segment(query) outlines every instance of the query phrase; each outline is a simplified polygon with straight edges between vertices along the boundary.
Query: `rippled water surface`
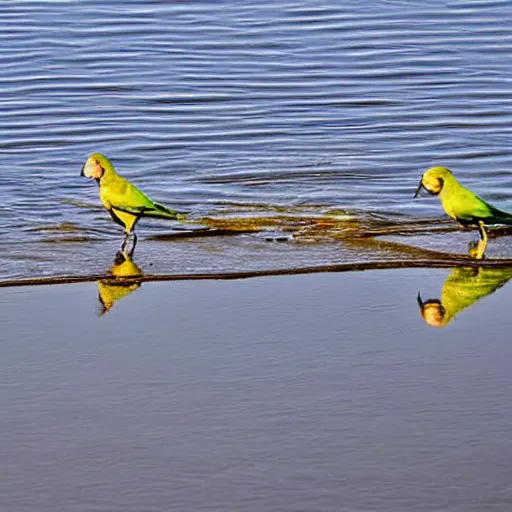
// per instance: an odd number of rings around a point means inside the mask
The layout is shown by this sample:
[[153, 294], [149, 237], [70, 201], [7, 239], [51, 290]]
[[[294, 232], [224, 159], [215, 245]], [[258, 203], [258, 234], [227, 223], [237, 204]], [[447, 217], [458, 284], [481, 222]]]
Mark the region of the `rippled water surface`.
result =
[[[435, 198], [413, 201], [411, 196], [422, 172], [433, 164], [449, 165], [464, 182], [504, 209], [512, 209], [510, 144], [512, 121], [510, 85], [512, 78], [512, 8], [507, 1], [333, 2], [318, 0], [307, 2], [108, 2], [5, 2], [1, 8], [0, 141], [0, 233], [2, 240], [1, 274], [3, 278], [83, 273], [111, 259], [123, 235], [100, 206], [95, 185], [78, 176], [87, 155], [98, 150], [110, 157], [119, 171], [160, 202], [191, 212], [194, 219], [256, 206], [262, 213], [273, 207], [310, 207], [318, 212], [335, 208], [356, 214], [400, 215], [408, 222], [418, 217], [442, 218], [443, 214]], [[222, 264], [202, 242], [181, 241], [184, 251], [202, 255], [201, 268], [211, 271]], [[144, 220], [138, 225], [142, 247], [150, 236], [189, 228]], [[214, 253], [223, 252], [228, 259], [242, 260], [230, 237], [214, 242]], [[161, 240], [148, 248], [158, 262], [169, 251], [171, 242]], [[186, 271], [187, 257], [173, 258], [172, 271]], [[247, 240], [248, 253], [262, 251], [260, 237]], [[291, 249], [285, 261], [275, 266], [298, 264]], [[308, 259], [312, 263], [327, 258], [318, 251]], [[241, 261], [234, 270], [248, 267]]]

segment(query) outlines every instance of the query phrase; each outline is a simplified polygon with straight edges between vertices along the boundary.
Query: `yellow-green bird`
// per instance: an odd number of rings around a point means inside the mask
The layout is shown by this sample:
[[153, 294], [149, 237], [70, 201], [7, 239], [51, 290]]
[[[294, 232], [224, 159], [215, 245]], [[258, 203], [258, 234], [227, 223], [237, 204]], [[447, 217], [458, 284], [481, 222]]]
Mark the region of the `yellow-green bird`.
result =
[[425, 189], [429, 194], [438, 196], [446, 213], [465, 227], [476, 226], [479, 230], [481, 239], [476, 256], [478, 258], [483, 257], [487, 243], [487, 234], [484, 226], [507, 225], [512, 225], [512, 214], [502, 211], [486, 202], [479, 197], [470, 190], [459, 183], [450, 170], [444, 167], [437, 166], [431, 168], [424, 173], [414, 196], [417, 197], [421, 189]]
[[424, 302], [418, 292], [417, 300], [422, 317], [427, 324], [434, 327], [443, 327], [449, 324], [461, 310], [469, 307], [482, 298], [493, 293], [507, 283], [512, 277], [512, 268], [476, 268], [458, 267], [453, 269], [443, 285], [441, 299], [430, 299]]
[[137, 237], [134, 231], [135, 226], [141, 217], [150, 217], [175, 220], [183, 218], [184, 214], [179, 213], [151, 200], [135, 186], [117, 173], [109, 159], [100, 153], [94, 153], [87, 160], [81, 170], [81, 175], [86, 177], [95, 179], [99, 187], [99, 193], [101, 201], [115, 222], [123, 227], [125, 231], [125, 237], [120, 250], [124, 251], [131, 233], [133, 233], [133, 245], [129, 254], [132, 255], [137, 241]]

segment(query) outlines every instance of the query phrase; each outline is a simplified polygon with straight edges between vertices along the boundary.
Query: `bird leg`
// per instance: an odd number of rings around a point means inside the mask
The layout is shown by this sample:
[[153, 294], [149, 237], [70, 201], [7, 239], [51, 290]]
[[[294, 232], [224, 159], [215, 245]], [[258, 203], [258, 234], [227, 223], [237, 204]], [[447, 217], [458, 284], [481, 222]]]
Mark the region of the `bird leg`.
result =
[[487, 233], [485, 229], [485, 226], [482, 220], [480, 220], [478, 226], [479, 233], [482, 241], [484, 241], [486, 244], [488, 240], [488, 238]]
[[129, 253], [128, 254], [131, 259], [134, 253], [137, 242], [137, 236], [135, 232], [133, 232], [133, 244], [131, 249]]
[[488, 236], [486, 231], [485, 226], [481, 219], [478, 224], [478, 229], [480, 236], [480, 238], [475, 245], [474, 241], [470, 246], [469, 254], [476, 259], [483, 259], [485, 256], [485, 251], [487, 246], [488, 240]]
[[125, 248], [129, 238], [130, 234], [131, 233], [127, 232], [125, 233], [125, 237], [121, 246], [121, 247], [120, 251], [123, 252], [125, 251]]

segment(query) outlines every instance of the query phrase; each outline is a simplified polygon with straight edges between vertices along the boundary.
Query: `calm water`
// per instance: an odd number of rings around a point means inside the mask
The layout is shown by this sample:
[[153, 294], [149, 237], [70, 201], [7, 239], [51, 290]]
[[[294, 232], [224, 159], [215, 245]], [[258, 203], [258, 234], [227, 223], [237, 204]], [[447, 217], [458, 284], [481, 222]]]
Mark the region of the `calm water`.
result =
[[[509, 94], [512, 77], [512, 5], [506, 1], [387, 1], [364, 3], [358, 1], [210, 2], [105, 2], [14, 1], [2, 3], [0, 45], [0, 154], [0, 235], [2, 239], [1, 277], [89, 273], [97, 264], [104, 269], [118, 247], [121, 231], [100, 207], [95, 185], [77, 176], [86, 157], [95, 150], [109, 155], [119, 171], [161, 202], [193, 212], [195, 218], [257, 205], [262, 212], [273, 206], [310, 206], [318, 211], [330, 208], [403, 215], [405, 221], [417, 217], [443, 217], [435, 198], [413, 201], [411, 196], [422, 172], [435, 163], [450, 166], [464, 182], [501, 207], [512, 209], [510, 141], [512, 137], [512, 101]], [[210, 244], [182, 242], [182, 251], [203, 255], [198, 265], [207, 271], [222, 267], [222, 260], [211, 262]], [[228, 238], [215, 243], [214, 249], [237, 261], [235, 269], [251, 266]], [[138, 226], [142, 238], [176, 229], [164, 223], [145, 221]], [[163, 241], [150, 248], [156, 262], [168, 249]], [[185, 258], [173, 258], [173, 272], [191, 267]], [[249, 253], [261, 251], [261, 240], [256, 236], [247, 242]], [[308, 258], [312, 264], [333, 258], [319, 250]], [[280, 266], [298, 264], [293, 249]]]
[[0, 347], [0, 453], [0, 509], [7, 512], [46, 511], [263, 511], [451, 511], [509, 511], [512, 502], [510, 425], [512, 421], [511, 385], [512, 347], [510, 343], [512, 287], [506, 286], [461, 310], [445, 329], [428, 328], [418, 312], [416, 295], [438, 299], [455, 276], [449, 271], [424, 269], [277, 277], [237, 281], [145, 283], [98, 320], [97, 284], [0, 289], [0, 321], [3, 337]]

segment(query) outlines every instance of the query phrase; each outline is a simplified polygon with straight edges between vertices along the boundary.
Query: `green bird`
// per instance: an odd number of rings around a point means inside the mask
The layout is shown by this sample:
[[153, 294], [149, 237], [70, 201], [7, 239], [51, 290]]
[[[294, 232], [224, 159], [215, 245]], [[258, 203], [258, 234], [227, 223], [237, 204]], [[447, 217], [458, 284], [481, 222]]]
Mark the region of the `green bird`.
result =
[[414, 196], [417, 197], [423, 188], [432, 195], [438, 196], [446, 213], [465, 227], [476, 226], [480, 234], [480, 240], [476, 252], [471, 253], [477, 258], [483, 258], [488, 239], [485, 226], [506, 225], [512, 225], [512, 214], [502, 211], [486, 202], [479, 197], [470, 190], [459, 183], [450, 170], [444, 167], [437, 166], [431, 168], [424, 173]]
[[484, 297], [493, 293], [507, 283], [512, 277], [512, 268], [478, 268], [456, 267], [450, 274], [444, 283], [440, 299], [431, 299], [424, 301], [418, 292], [417, 301], [421, 315], [426, 323], [433, 327], [443, 327], [449, 324], [459, 312], [471, 306]]
[[101, 201], [115, 222], [123, 227], [125, 232], [125, 237], [121, 247], [123, 253], [131, 233], [133, 233], [133, 245], [129, 255], [132, 256], [138, 239], [134, 230], [135, 226], [141, 217], [152, 217], [162, 219], [182, 219], [185, 215], [153, 201], [149, 198], [135, 186], [117, 173], [109, 159], [100, 153], [94, 153], [87, 160], [81, 170], [81, 176], [95, 179], [99, 187], [99, 193]]

